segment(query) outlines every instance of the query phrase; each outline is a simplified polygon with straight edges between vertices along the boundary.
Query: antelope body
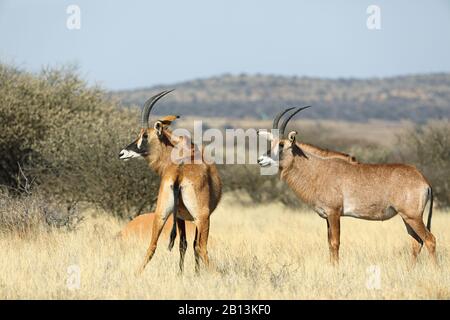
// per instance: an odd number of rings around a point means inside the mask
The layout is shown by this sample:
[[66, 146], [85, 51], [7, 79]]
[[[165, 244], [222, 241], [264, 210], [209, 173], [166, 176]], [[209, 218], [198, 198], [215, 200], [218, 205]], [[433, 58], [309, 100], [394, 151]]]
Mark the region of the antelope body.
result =
[[[283, 138], [287, 123], [293, 116], [304, 108], [299, 108], [284, 121], [280, 129], [281, 139], [275, 138], [268, 132], [263, 133], [271, 140], [271, 154], [276, 156], [263, 155], [257, 160], [262, 167], [277, 164], [280, 178], [286, 182], [299, 198], [311, 206], [319, 215], [327, 221], [328, 238], [331, 262], [337, 263], [339, 259], [340, 233], [340, 217], [347, 216], [363, 219], [377, 221], [390, 219], [398, 213], [403, 220], [408, 233], [413, 239], [413, 252], [414, 262], [424, 242], [434, 261], [435, 259], [435, 239], [431, 231], [432, 203], [433, 199], [432, 188], [424, 176], [413, 166], [402, 164], [372, 164], [360, 163], [350, 156], [342, 153], [324, 150], [314, 146], [296, 142], [296, 131], [289, 132], [287, 138]], [[423, 223], [423, 213], [427, 202], [430, 202], [427, 226]], [[278, 122], [285, 113], [294, 108], [290, 108], [281, 113], [275, 118], [273, 128], [278, 130]], [[272, 158], [278, 157], [278, 162]]]
[[[185, 221], [193, 221], [196, 227], [194, 243], [194, 251], [196, 264], [195, 268], [198, 273], [200, 258], [207, 267], [209, 263], [207, 249], [210, 221], [210, 216], [216, 207], [221, 197], [221, 181], [215, 164], [211, 164], [203, 159], [203, 150], [191, 143], [187, 137], [175, 135], [167, 128], [178, 116], [167, 116], [155, 122], [153, 128], [149, 128], [148, 119], [151, 111], [156, 102], [171, 91], [164, 91], [148, 99], [144, 105], [141, 116], [141, 129], [137, 139], [122, 150], [119, 154], [119, 158], [125, 160], [137, 157], [143, 157], [152, 169], [160, 175], [161, 180], [152, 228], [152, 234], [150, 244], [139, 272], [142, 272], [155, 253], [159, 236], [170, 214], [173, 213], [174, 222], [170, 239], [169, 249], [172, 249], [176, 237], [177, 227], [180, 234], [180, 271], [183, 270], [185, 252], [187, 247]], [[177, 157], [176, 147], [188, 153]], [[194, 158], [200, 158], [200, 162], [194, 162]]]

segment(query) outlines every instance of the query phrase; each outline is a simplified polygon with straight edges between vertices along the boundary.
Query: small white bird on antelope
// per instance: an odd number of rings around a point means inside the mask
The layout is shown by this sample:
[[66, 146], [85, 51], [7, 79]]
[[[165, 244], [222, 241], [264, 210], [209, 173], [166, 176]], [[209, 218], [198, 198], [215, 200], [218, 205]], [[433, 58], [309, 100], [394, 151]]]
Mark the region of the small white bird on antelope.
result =
[[[258, 160], [259, 165], [263, 167], [277, 165], [280, 178], [285, 181], [298, 197], [311, 206], [318, 215], [327, 220], [328, 239], [331, 263], [337, 264], [339, 260], [340, 232], [340, 217], [346, 216], [375, 221], [387, 220], [398, 214], [402, 217], [408, 233], [413, 239], [413, 258], [415, 262], [424, 242], [432, 259], [436, 263], [435, 249], [436, 243], [435, 238], [430, 231], [433, 205], [433, 195], [431, 185], [423, 175], [413, 166], [402, 164], [372, 164], [360, 163], [347, 154], [322, 149], [315, 146], [296, 141], [297, 131], [291, 131], [285, 138], [284, 133], [289, 120], [296, 114], [307, 107], [301, 108], [289, 108], [279, 113], [273, 121], [273, 129], [278, 129], [280, 119], [289, 111], [293, 110], [284, 120], [279, 129], [279, 138], [275, 138], [271, 132], [259, 130], [258, 134], [267, 138], [270, 142], [270, 149], [262, 156]], [[427, 225], [423, 221], [423, 213], [428, 202], [430, 202]]]
[[[209, 261], [207, 250], [207, 245], [210, 223], [210, 216], [215, 209], [221, 197], [221, 181], [215, 164], [203, 160], [203, 150], [192, 144], [187, 137], [174, 135], [167, 127], [179, 116], [167, 116], [155, 122], [152, 128], [149, 128], [149, 115], [156, 102], [164, 96], [173, 90], [162, 92], [152, 97], [145, 102], [141, 115], [141, 129], [137, 139], [123, 149], [119, 154], [119, 159], [126, 160], [131, 158], [142, 157], [148, 162], [149, 166], [161, 176], [161, 180], [153, 224], [150, 244], [139, 272], [141, 273], [154, 254], [157, 247], [157, 241], [170, 214], [173, 213], [174, 220], [169, 245], [169, 251], [173, 247], [177, 231], [177, 225], [180, 235], [180, 258], [179, 269], [183, 271], [185, 253], [187, 248], [185, 225], [185, 220], [194, 222], [196, 229], [194, 242], [195, 270], [199, 271], [199, 259], [208, 267]], [[176, 146], [180, 150], [188, 150], [187, 156], [174, 159], [173, 151]]]

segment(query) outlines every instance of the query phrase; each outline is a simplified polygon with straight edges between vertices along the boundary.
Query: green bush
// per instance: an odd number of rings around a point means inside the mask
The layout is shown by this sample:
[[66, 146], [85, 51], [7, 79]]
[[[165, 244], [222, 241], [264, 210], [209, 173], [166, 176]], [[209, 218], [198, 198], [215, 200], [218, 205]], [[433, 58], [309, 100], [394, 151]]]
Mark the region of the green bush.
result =
[[117, 104], [106, 98], [106, 94], [99, 87], [90, 87], [81, 79], [73, 69], [67, 68], [44, 70], [38, 75], [30, 74], [9, 66], [0, 65], [0, 117], [2, 125], [0, 132], [0, 184], [6, 186], [11, 190], [17, 190], [18, 164], [22, 165], [26, 174], [36, 179], [40, 190], [49, 196], [68, 203], [87, 201], [113, 213], [118, 216], [128, 216], [150, 209], [154, 201], [159, 181], [143, 161], [124, 163], [118, 160], [117, 155], [121, 148], [132, 140], [137, 130], [138, 109], [121, 109]]
[[247, 205], [262, 204], [274, 202], [279, 202], [287, 206], [294, 207], [299, 207], [302, 203], [290, 188], [284, 182], [280, 180], [278, 174], [272, 175], [261, 175], [259, 165], [220, 165], [219, 169], [223, 182], [224, 192], [231, 192], [242, 204]]
[[437, 204], [441, 206], [450, 206], [450, 122], [446, 120], [444, 121], [434, 121], [410, 129], [399, 137], [398, 150], [397, 155], [402, 162], [411, 163], [417, 166], [430, 182], [433, 188], [434, 195], [437, 200]]

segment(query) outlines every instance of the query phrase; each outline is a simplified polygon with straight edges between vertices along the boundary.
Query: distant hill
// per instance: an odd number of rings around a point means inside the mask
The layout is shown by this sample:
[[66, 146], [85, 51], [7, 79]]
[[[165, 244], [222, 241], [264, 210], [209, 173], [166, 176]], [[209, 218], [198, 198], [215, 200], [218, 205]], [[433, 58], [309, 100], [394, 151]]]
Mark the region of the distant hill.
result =
[[119, 99], [124, 105], [142, 105], [147, 98], [158, 91], [169, 88], [176, 88], [176, 92], [168, 98], [165, 110], [156, 108], [155, 114], [173, 113], [187, 115], [241, 118], [245, 117], [263, 119], [272, 118], [275, 113], [284, 107], [310, 105], [314, 106], [301, 116], [305, 118], [336, 119], [355, 121], [364, 121], [370, 119], [398, 120], [405, 119], [421, 122], [431, 118], [450, 118], [450, 73], [414, 75], [384, 78], [358, 79], [329, 79], [264, 75], [226, 75], [177, 83], [172, 85], [112, 92], [112, 96]]

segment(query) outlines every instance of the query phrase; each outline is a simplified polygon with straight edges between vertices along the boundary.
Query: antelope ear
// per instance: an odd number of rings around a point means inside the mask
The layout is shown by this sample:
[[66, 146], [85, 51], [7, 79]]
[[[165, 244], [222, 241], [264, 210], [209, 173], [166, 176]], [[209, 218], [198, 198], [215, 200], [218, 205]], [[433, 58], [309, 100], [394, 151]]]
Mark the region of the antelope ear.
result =
[[169, 115], [164, 117], [161, 119], [157, 121], [159, 121], [165, 126], [169, 126], [173, 121], [181, 117], [177, 115]]
[[296, 131], [292, 131], [291, 132], [290, 131], [288, 135], [288, 139], [291, 143], [295, 142], [296, 137], [297, 133]]
[[177, 115], [168, 115], [170, 116], [166, 116], [161, 119], [156, 121], [154, 125], [154, 128], [159, 136], [162, 134], [163, 129], [167, 127], [175, 120], [179, 118], [179, 116]]
[[164, 125], [162, 121], [161, 120], [157, 120], [154, 124], [154, 128], [158, 136], [161, 136], [163, 131]]

